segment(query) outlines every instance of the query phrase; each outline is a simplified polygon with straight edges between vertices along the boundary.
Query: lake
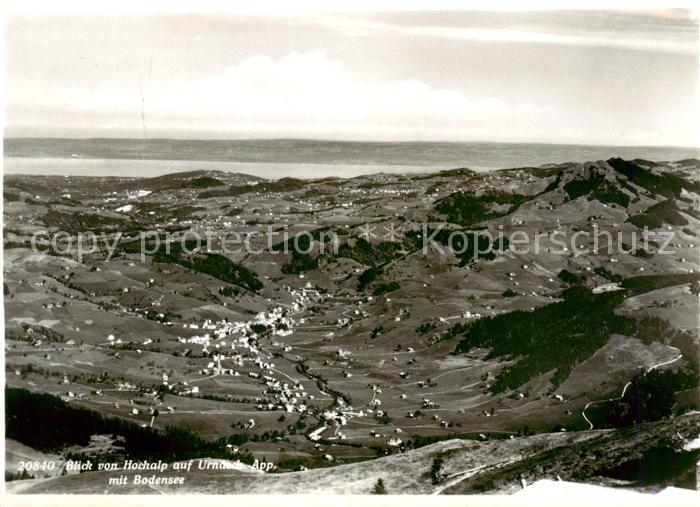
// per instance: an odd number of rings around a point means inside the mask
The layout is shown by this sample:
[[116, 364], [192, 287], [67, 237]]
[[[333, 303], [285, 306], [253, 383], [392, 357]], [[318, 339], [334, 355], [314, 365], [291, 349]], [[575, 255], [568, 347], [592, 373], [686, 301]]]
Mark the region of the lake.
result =
[[417, 173], [464, 167], [481, 171], [505, 168], [597, 160], [619, 157], [627, 159], [640, 158], [657, 161], [669, 161], [698, 157], [698, 149], [671, 147], [616, 147], [576, 145], [476, 143], [428, 143], [420, 142], [398, 143], [382, 143], [294, 140], [181, 140], [97, 139], [10, 139], [4, 141], [4, 169], [6, 174], [14, 174], [153, 177], [168, 173], [196, 170], [216, 170], [245, 173], [274, 180], [281, 177], [316, 178], [333, 176], [350, 177], [380, 172], [393, 173]]

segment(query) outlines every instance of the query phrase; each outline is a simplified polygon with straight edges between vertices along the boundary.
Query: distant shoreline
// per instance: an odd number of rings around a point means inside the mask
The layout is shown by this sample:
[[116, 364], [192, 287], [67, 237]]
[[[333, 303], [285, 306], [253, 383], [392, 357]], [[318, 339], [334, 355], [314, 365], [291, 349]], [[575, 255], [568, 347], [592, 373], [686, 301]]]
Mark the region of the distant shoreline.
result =
[[522, 167], [539, 167], [543, 165], [604, 160], [614, 157], [660, 161], [673, 161], [700, 157], [700, 150], [693, 148], [659, 147], [612, 147], [585, 145], [470, 143], [431, 143], [421, 142], [393, 143], [297, 140], [245, 140], [223, 141], [178, 140], [13, 138], [4, 139], [6, 174], [109, 176], [147, 177], [192, 170], [217, 170], [243, 173], [270, 179], [289, 177], [304, 179], [339, 177], [347, 178], [383, 172], [408, 174], [429, 173], [447, 169], [464, 168], [480, 171]]
[[167, 142], [172, 143], [272, 143], [326, 144], [349, 145], [374, 145], [378, 146], [395, 145], [494, 145], [498, 146], [519, 145], [589, 147], [594, 148], [663, 149], [675, 149], [686, 150], [700, 149], [700, 147], [675, 145], [612, 145], [589, 143], [554, 143], [527, 141], [520, 142], [508, 141], [420, 141], [416, 140], [408, 141], [370, 141], [346, 139], [322, 139], [294, 137], [264, 138], [197, 138], [155, 137], [148, 138], [130, 137], [81, 137], [5, 136], [3, 140], [7, 143], [43, 141], [62, 142], [126, 142], [146, 144]]
[[[113, 158], [109, 159], [84, 158], [38, 157], [5, 157], [3, 161], [3, 175], [8, 176], [59, 176], [145, 178], [190, 171], [218, 171], [243, 174], [266, 179], [278, 179], [286, 177], [309, 180], [329, 177], [348, 178], [386, 173], [391, 174], [408, 174], [415, 175], [432, 173], [454, 168], [452, 167], [348, 164], [251, 162], [231, 162], [217, 161], [130, 159]], [[490, 171], [498, 168], [472, 168], [476, 171]]]
[[231, 140], [109, 139], [6, 138], [4, 142], [4, 152], [6, 157], [32, 157], [120, 159], [174, 160], [251, 163], [256, 162], [349, 165], [381, 165], [467, 167], [503, 167], [607, 159], [611, 157], [630, 158], [642, 158], [667, 161], [698, 157], [698, 148], [638, 146], [604, 146], [565, 144], [452, 142], [357, 142], [284, 139], [270, 140]]

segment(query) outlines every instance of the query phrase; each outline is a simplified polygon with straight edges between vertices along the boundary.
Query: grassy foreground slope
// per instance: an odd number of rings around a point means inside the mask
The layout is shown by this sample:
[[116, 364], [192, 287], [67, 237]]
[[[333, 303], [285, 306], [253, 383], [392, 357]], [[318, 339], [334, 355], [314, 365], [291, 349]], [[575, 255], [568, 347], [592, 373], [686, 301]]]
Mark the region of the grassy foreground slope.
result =
[[[605, 481], [604, 476], [616, 464], [659, 447], [670, 448], [679, 458], [687, 455], [681, 448], [686, 441], [697, 437], [700, 417], [697, 413], [646, 425], [641, 428], [613, 431], [589, 431], [572, 434], [560, 433], [535, 435], [516, 439], [480, 442], [457, 440], [441, 442], [401, 454], [366, 462], [306, 471], [280, 474], [255, 472], [248, 470], [193, 471], [187, 474], [184, 486], [158, 486], [157, 490], [147, 486], [110, 487], [109, 493], [159, 493], [238, 494], [369, 494], [381, 478], [388, 494], [432, 494], [513, 492], [518, 489], [520, 477], [532, 482], [539, 479], [560, 477], [565, 480]], [[25, 491], [29, 493], [87, 493], [104, 492], [110, 472], [90, 472], [36, 483]], [[683, 483], [685, 470], [679, 470], [676, 477], [667, 478], [649, 487]]]

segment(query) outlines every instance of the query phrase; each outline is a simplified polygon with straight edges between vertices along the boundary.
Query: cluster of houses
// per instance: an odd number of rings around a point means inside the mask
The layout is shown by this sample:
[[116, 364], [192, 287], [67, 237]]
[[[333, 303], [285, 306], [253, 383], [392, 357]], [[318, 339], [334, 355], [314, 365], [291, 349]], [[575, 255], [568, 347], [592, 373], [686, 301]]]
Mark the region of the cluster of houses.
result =
[[[191, 330], [201, 330], [206, 332], [186, 338], [180, 337], [179, 342], [201, 346], [201, 353], [210, 356], [210, 361], [197, 373], [214, 376], [240, 376], [238, 369], [247, 367], [252, 370], [247, 373], [248, 377], [259, 381], [265, 385], [264, 398], [258, 396], [253, 400], [259, 403], [255, 406], [259, 410], [283, 410], [287, 412], [309, 413], [308, 402], [314, 399], [313, 395], [309, 394], [301, 383], [292, 380], [286, 381], [278, 378], [274, 362], [269, 360], [270, 355], [258, 344], [262, 333], [280, 337], [287, 336], [292, 333], [296, 325], [293, 315], [303, 311], [310, 298], [318, 293], [309, 287], [300, 289], [288, 289], [294, 301], [288, 306], [278, 306], [268, 311], [258, 313], [252, 320], [232, 322], [226, 320], [218, 321], [206, 320], [200, 324], [186, 324], [182, 327]], [[188, 382], [179, 382], [185, 388], [182, 394], [199, 394], [199, 386], [190, 386]], [[164, 372], [162, 379], [164, 384], [171, 389], [175, 387]], [[286, 353], [293, 349], [273, 340], [273, 344], [282, 345]]]

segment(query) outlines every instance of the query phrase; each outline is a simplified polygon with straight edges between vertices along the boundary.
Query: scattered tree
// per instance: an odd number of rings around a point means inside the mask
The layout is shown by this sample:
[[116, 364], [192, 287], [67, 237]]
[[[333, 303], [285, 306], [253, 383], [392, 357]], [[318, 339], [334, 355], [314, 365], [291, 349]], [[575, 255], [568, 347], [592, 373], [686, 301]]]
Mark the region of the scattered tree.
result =
[[379, 495], [383, 495], [387, 494], [387, 492], [382, 478], [379, 478], [375, 484], [373, 490], [373, 494]]
[[440, 456], [436, 456], [433, 460], [431, 467], [431, 477], [433, 485], [438, 485], [442, 483], [445, 477], [441, 470], [444, 463], [444, 459]]

